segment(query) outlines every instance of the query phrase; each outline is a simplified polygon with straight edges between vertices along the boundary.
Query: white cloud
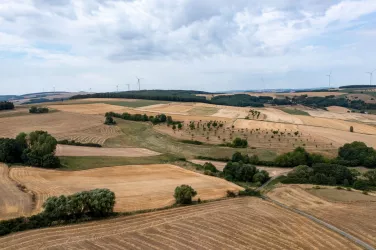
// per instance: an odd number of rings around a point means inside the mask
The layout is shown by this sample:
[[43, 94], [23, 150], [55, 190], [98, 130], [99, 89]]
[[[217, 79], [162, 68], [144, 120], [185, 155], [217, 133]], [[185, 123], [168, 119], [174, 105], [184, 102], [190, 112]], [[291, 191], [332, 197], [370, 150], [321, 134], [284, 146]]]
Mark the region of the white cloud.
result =
[[[166, 82], [167, 87], [183, 88], [200, 85], [197, 81], [214, 82], [224, 82], [220, 75], [200, 73], [204, 72], [226, 72], [231, 79], [231, 74], [243, 74], [237, 79], [245, 79], [251, 74], [268, 74], [304, 70], [302, 71], [322, 70], [326, 67], [331, 68], [361, 65], [360, 61], [373, 60], [365, 51], [360, 44], [369, 44], [364, 38], [375, 39], [371, 30], [362, 30], [363, 40], [354, 40], [353, 34], [349, 31], [341, 36], [349, 41], [336, 41], [336, 34], [361, 23], [367, 23], [367, 19], [360, 19], [376, 12], [376, 4], [375, 0], [329, 1], [311, 0], [302, 2], [295, 0], [287, 1], [211, 0], [56, 0], [3, 0], [0, 4], [0, 58], [6, 59], [0, 66], [10, 67], [9, 61], [22, 66], [25, 72], [34, 72], [39, 75], [43, 68], [65, 75], [69, 79], [78, 78], [65, 84], [81, 84], [86, 81], [103, 86], [99, 83], [120, 82], [126, 79], [133, 81], [133, 72]], [[30, 79], [13, 75], [10, 81], [22, 83]], [[10, 53], [26, 53], [20, 58], [11, 58]], [[8, 81], [10, 76], [0, 72], [0, 77]], [[354, 44], [350, 52], [343, 44]], [[332, 60], [333, 55], [340, 56], [342, 60]], [[285, 82], [291, 86], [301, 86], [293, 82]], [[179, 78], [179, 86], [173, 86], [178, 82], [169, 80]], [[364, 56], [362, 60], [358, 60], [357, 54]], [[244, 80], [239, 80], [239, 85], [245, 84]], [[62, 84], [62, 77], [55, 78]], [[352, 61], [342, 61], [347, 58]]]

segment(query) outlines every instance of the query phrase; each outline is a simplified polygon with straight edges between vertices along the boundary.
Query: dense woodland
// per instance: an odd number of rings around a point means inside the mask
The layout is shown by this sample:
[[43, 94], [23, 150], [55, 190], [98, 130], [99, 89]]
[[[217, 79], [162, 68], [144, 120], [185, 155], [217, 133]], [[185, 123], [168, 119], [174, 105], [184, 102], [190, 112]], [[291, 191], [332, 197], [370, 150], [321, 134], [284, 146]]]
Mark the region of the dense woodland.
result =
[[11, 102], [5, 101], [1, 101], [0, 104], [0, 111], [3, 110], [11, 110], [15, 108], [13, 103]]
[[251, 96], [246, 94], [224, 95], [216, 96], [209, 100], [202, 96], [197, 96], [197, 94], [211, 94], [206, 92], [196, 91], [174, 90], [144, 90], [142, 91], [114, 92], [110, 93], [100, 93], [84, 95], [79, 95], [71, 97], [71, 99], [98, 98], [122, 98], [137, 99], [158, 100], [184, 102], [195, 102], [208, 103], [218, 105], [223, 105], [245, 107], [264, 107], [265, 104], [276, 105], [294, 105], [299, 104], [316, 108], [325, 108], [331, 106], [339, 106], [363, 111], [371, 109], [376, 109], [376, 104], [365, 103], [363, 100], [350, 100], [344, 97], [338, 97], [331, 95], [324, 97], [309, 97], [306, 95], [291, 97], [279, 98], [275, 98], [268, 96]]

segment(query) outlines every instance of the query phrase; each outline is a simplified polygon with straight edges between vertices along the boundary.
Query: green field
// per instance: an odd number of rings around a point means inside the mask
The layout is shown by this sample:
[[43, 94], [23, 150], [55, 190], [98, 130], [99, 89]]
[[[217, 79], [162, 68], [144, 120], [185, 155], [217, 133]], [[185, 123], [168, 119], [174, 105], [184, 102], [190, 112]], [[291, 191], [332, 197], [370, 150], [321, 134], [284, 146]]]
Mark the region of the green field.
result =
[[170, 102], [165, 101], [143, 100], [136, 100], [134, 101], [110, 101], [100, 102], [103, 103], [120, 106], [133, 108], [137, 108], [147, 106], [158, 104], [162, 104], [168, 103]]
[[193, 107], [188, 113], [191, 115], [202, 115], [207, 116], [212, 115], [218, 112], [219, 109], [214, 107]]
[[126, 147], [126, 146], [146, 148], [158, 152], [173, 155], [177, 157], [184, 157], [190, 159], [194, 158], [197, 156], [204, 156], [217, 158], [226, 157], [231, 157], [234, 152], [239, 151], [243, 153], [257, 154], [261, 160], [272, 160], [276, 157], [276, 153], [274, 151], [263, 149], [237, 149], [225, 147], [221, 147], [214, 145], [192, 145], [180, 142], [170, 136], [158, 132], [153, 129], [151, 124], [147, 123], [128, 121], [117, 119], [117, 123], [124, 134], [107, 140], [104, 145], [106, 147]]
[[296, 109], [285, 108], [281, 108], [281, 110], [289, 114], [294, 115], [299, 115], [310, 116], [310, 114], [304, 111]]
[[163, 154], [163, 155], [147, 157], [100, 157], [102, 156], [94, 157], [59, 157], [62, 166], [61, 170], [83, 170], [96, 168], [117, 166], [128, 165], [136, 165], [153, 164], [157, 164], [170, 163], [179, 160], [175, 157], [167, 154]]

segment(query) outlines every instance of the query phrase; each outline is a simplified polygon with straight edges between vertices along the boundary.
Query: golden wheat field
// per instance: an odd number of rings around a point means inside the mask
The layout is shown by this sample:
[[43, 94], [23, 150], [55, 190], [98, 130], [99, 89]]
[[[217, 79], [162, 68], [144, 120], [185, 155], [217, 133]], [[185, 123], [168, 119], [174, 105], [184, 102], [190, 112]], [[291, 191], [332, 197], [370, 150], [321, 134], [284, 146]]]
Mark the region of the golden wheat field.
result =
[[[376, 211], [376, 199], [375, 198], [360, 199], [361, 193], [353, 194], [353, 191], [336, 190], [332, 188], [330, 195], [323, 193], [319, 196], [318, 196], [306, 189], [312, 187], [312, 185], [282, 185], [267, 193], [269, 197], [291, 207], [297, 208], [329, 223], [337, 227], [346, 232], [355, 236], [376, 248], [376, 218], [373, 211]], [[346, 192], [348, 192], [348, 197], [344, 198], [342, 197], [340, 202], [338, 196], [346, 196]], [[336, 200], [331, 199], [332, 196], [337, 196]]]
[[10, 172], [10, 177], [27, 188], [36, 195], [36, 209], [40, 210], [43, 203], [48, 197], [71, 194], [76, 192], [98, 188], [107, 188], [115, 192], [116, 198], [115, 211], [132, 211], [157, 208], [168, 206], [174, 203], [173, 193], [176, 186], [184, 184], [191, 185], [199, 194], [197, 198], [204, 200], [216, 199], [226, 196], [226, 190], [236, 191], [243, 189], [238, 186], [222, 179], [204, 175], [181, 168], [173, 165], [165, 164], [159, 164], [157, 165], [132, 165], [113, 167], [109, 167], [78, 171], [66, 171], [50, 170], [28, 167], [12, 168]]
[[109, 138], [117, 136], [121, 133], [119, 128], [115, 126], [108, 126], [103, 124], [104, 120], [103, 116], [72, 113], [64, 112], [54, 112], [56, 113], [21, 116], [0, 118], [0, 137], [13, 137], [22, 132], [31, 132], [37, 130], [41, 130], [46, 131], [53, 135], [57, 140], [64, 139], [75, 140], [81, 142], [90, 142], [102, 144]]
[[17, 187], [17, 183], [11, 180], [8, 175], [9, 169], [7, 165], [0, 163], [0, 220], [3, 220], [16, 217], [29, 215], [31, 212], [33, 207], [32, 202], [32, 196], [20, 190], [21, 187]]
[[62, 145], [58, 145], [56, 149], [56, 155], [59, 156], [100, 156], [123, 157], [144, 157], [160, 155], [161, 154], [147, 149], [141, 148], [106, 148], [88, 147], [78, 146]]
[[184, 207], [145, 214], [131, 216], [69, 226], [28, 231], [0, 238], [0, 248], [5, 250], [18, 249], [138, 249], [271, 249], [361, 249], [351, 242], [339, 235], [301, 216], [267, 202], [260, 199], [246, 197], [207, 203], [195, 206]]

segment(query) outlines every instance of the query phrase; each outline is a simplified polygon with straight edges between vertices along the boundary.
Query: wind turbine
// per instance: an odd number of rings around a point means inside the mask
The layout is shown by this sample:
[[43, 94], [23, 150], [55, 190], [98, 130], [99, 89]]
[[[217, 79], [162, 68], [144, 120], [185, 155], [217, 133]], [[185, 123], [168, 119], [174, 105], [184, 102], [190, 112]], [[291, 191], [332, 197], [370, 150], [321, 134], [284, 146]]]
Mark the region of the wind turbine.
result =
[[130, 84], [126, 84], [128, 87], [128, 91], [130, 91]]
[[144, 79], [142, 78], [138, 78], [136, 75], [137, 81], [138, 86], [139, 84], [139, 92], [140, 90], [141, 79]]
[[331, 85], [331, 79], [332, 71], [330, 71], [330, 74], [326, 75], [328, 77], [329, 81], [329, 89]]
[[370, 75], [370, 85], [372, 85], [372, 82], [373, 72], [376, 71], [376, 69], [370, 72], [365, 72]]
[[117, 91], [118, 93], [119, 91], [119, 85], [116, 85]]

